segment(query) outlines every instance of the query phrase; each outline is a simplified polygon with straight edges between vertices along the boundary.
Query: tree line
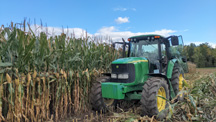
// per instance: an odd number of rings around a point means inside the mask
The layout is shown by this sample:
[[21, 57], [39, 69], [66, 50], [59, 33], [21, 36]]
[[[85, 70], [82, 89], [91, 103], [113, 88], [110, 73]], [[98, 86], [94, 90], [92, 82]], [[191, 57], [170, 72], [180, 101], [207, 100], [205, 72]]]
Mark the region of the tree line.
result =
[[193, 43], [189, 44], [191, 45], [186, 45], [184, 48], [184, 52], [188, 60], [189, 61], [195, 63], [199, 68], [206, 67], [216, 67], [216, 48], [211, 47], [208, 43], [203, 43], [197, 46]]

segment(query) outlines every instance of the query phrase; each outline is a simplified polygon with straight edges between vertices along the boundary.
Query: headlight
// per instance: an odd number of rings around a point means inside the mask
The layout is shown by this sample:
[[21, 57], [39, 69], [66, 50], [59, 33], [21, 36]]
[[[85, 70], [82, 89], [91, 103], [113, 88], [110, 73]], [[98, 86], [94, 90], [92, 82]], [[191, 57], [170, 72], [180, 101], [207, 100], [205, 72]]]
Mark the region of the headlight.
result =
[[128, 79], [129, 78], [129, 74], [118, 74], [118, 79]]
[[116, 79], [117, 78], [117, 74], [111, 74], [111, 78]]

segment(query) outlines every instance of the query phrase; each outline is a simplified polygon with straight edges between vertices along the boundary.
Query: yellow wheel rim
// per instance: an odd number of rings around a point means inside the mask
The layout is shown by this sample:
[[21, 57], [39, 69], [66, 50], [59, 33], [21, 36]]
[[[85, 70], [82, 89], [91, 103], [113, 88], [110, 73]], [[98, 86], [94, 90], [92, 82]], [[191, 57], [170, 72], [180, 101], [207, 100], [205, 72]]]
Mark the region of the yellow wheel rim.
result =
[[157, 101], [157, 105], [158, 109], [159, 112], [165, 109], [166, 105], [166, 100], [160, 97], [161, 96], [165, 98], [166, 98], [166, 93], [164, 88], [162, 87], [160, 87], [158, 91]]
[[179, 79], [179, 91], [181, 91], [183, 87], [183, 81], [184, 79], [182, 74], [180, 74]]
[[110, 106], [114, 103], [114, 99], [103, 98], [103, 100], [106, 105], [106, 106]]

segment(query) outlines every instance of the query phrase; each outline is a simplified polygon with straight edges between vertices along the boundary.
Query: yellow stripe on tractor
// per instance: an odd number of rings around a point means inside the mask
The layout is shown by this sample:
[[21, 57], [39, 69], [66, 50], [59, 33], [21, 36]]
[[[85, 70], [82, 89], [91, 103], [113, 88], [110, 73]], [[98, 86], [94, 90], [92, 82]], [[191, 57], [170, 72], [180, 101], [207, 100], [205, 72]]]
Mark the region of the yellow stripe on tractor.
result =
[[143, 62], [148, 62], [148, 60], [138, 60], [129, 62], [130, 63]]

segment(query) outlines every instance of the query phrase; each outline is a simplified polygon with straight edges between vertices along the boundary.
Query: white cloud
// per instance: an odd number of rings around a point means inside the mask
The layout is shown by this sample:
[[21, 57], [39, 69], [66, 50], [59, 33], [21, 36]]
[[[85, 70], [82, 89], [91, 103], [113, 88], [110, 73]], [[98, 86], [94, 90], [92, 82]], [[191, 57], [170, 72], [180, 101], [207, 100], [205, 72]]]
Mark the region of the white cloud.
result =
[[129, 17], [123, 17], [125, 18], [119, 17], [116, 19], [115, 18], [115, 22], [119, 24], [126, 23], [130, 22], [129, 21]]
[[[44, 32], [48, 34], [48, 36], [62, 35], [60, 34], [63, 33], [67, 34], [67, 36], [72, 37], [70, 36], [77, 38], [85, 37], [86, 35], [86, 30], [85, 30], [81, 28], [64, 28], [64, 29], [57, 27], [42, 27], [38, 25], [32, 25], [31, 27], [32, 31], [36, 34], [34, 35], [38, 35], [40, 32]], [[92, 34], [88, 33], [87, 34], [88, 36], [92, 36]]]
[[111, 37], [113, 41], [118, 41], [122, 39], [120, 38], [124, 38], [126, 39], [132, 36], [141, 35], [154, 34], [158, 34], [166, 37], [171, 35], [177, 31], [173, 30], [166, 30], [168, 29], [157, 30], [153, 32], [140, 32], [134, 33], [130, 31], [119, 31], [113, 26], [109, 27], [104, 27], [98, 30], [98, 32], [93, 35], [98, 36], [109, 36]]
[[[87, 33], [87, 36], [92, 37], [93, 40], [95, 36], [96, 37], [105, 37], [103, 38], [109, 37], [114, 41], [121, 41], [121, 40], [123, 37], [126, 41], [128, 37], [140, 35], [154, 34], [158, 34], [166, 37], [172, 35], [174, 35], [175, 31], [176, 33], [177, 31], [169, 29], [164, 29], [158, 30], [151, 32], [134, 32], [136, 33], [129, 31], [119, 31], [116, 27], [112, 26], [108, 27], [103, 27], [97, 31], [97, 32], [93, 34], [94, 33]], [[64, 32], [64, 33], [68, 35], [66, 36], [78, 38], [86, 37], [86, 32], [84, 29], [80, 28], [68, 28], [63, 29], [58, 27], [42, 27], [42, 28], [38, 25], [34, 26], [33, 24], [31, 27], [31, 28], [35, 34], [35, 35], [39, 35], [40, 32], [44, 32], [48, 34], [48, 36], [52, 36], [59, 35]], [[193, 43], [197, 45], [197, 46], [206, 42], [187, 42], [186, 45], [188, 45], [191, 43]], [[214, 48], [216, 48], [216, 43], [208, 42], [207, 43]], [[28, 30], [27, 28], [26, 33]]]
[[136, 8], [131, 8], [132, 11], [136, 11]]
[[109, 26], [111, 27], [103, 27], [97, 31], [100, 33], [105, 33], [103, 34], [109, 33], [114, 31], [118, 31], [117, 30], [114, 26]]
[[136, 11], [136, 8], [129, 8], [117, 7], [118, 8], [113, 8], [113, 11], [122, 11], [123, 12], [129, 10]]
[[118, 7], [120, 8], [115, 8], [112, 10], [117, 11], [126, 11], [128, 9], [126, 8]]
[[188, 29], [186, 29], [182, 31], [184, 31], [185, 32], [190, 30]]
[[[94, 37], [105, 37], [103, 38], [109, 37], [114, 41], [120, 41], [122, 37], [123, 38], [126, 39], [132, 36], [141, 35], [154, 34], [158, 34], [166, 37], [171, 35], [177, 31], [173, 30], [167, 29], [158, 30], [151, 32], [136, 32], [136, 33], [129, 31], [119, 31], [116, 27], [112, 26], [108, 27], [103, 27], [100, 29], [95, 33], [87, 33], [88, 36], [93, 38], [94, 40]], [[63, 32], [68, 35], [66, 36], [72, 37], [70, 36], [77, 38], [86, 37], [86, 31], [84, 29], [80, 28], [68, 28], [63, 29], [58, 27], [42, 27], [42, 28], [38, 25], [34, 26], [33, 24], [31, 27], [31, 28], [35, 33], [37, 36], [40, 32], [44, 32], [46, 33], [50, 36], [61, 35]]]

